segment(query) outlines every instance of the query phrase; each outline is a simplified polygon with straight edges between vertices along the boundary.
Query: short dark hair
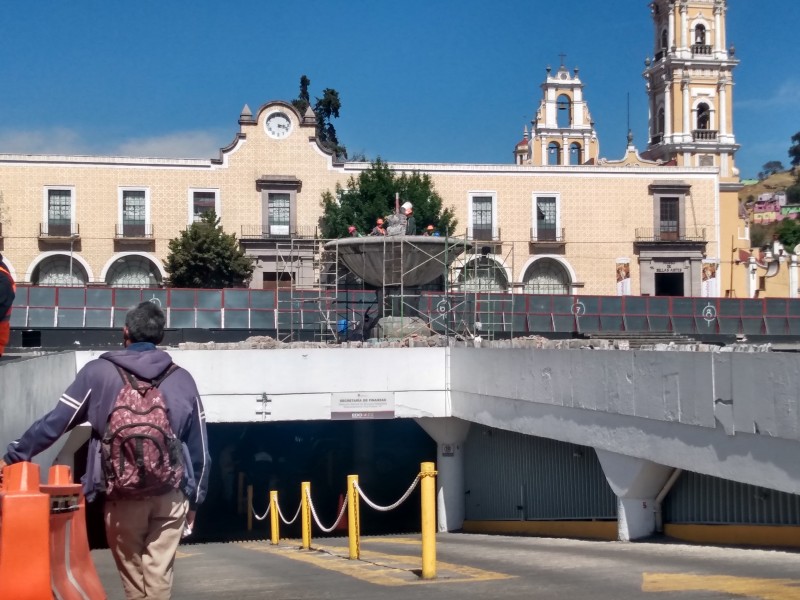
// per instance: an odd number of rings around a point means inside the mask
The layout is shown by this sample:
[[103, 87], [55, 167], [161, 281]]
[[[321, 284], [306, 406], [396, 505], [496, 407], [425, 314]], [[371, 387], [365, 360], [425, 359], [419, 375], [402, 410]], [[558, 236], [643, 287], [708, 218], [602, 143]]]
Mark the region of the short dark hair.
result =
[[128, 331], [128, 338], [132, 343], [139, 342], [149, 342], [155, 344], [160, 343], [163, 339], [165, 323], [165, 316], [161, 308], [154, 303], [149, 301], [141, 302], [141, 303], [127, 313], [125, 321], [125, 326]]

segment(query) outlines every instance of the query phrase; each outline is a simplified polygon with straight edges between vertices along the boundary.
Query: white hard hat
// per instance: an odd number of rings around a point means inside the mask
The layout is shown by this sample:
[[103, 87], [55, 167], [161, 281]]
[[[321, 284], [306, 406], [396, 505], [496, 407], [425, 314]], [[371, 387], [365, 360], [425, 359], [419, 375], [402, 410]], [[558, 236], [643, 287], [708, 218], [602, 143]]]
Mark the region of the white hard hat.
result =
[[411, 203], [410, 202], [406, 202], [400, 206], [405, 210], [412, 209], [413, 207]]

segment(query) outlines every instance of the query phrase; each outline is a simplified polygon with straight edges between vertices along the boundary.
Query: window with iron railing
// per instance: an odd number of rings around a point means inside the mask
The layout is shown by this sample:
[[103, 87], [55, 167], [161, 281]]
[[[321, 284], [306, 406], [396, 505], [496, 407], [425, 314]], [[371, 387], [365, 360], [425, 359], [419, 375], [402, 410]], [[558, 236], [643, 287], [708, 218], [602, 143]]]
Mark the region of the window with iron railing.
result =
[[146, 233], [146, 195], [144, 190], [123, 190], [122, 201], [122, 237], [144, 237]]
[[72, 210], [72, 191], [68, 189], [48, 189], [47, 228], [42, 233], [49, 236], [68, 237], [72, 234], [71, 220]]
[[536, 197], [536, 239], [539, 241], [555, 241], [557, 237], [557, 201], [555, 197]]
[[483, 241], [491, 241], [493, 238], [492, 196], [474, 196], [472, 199], [472, 239]]
[[263, 232], [272, 235], [290, 235], [291, 200], [289, 193], [268, 193], [268, 231]]
[[679, 198], [675, 197], [665, 197], [660, 199], [660, 212], [659, 225], [660, 239], [666, 241], [673, 240], [677, 240], [679, 236]]

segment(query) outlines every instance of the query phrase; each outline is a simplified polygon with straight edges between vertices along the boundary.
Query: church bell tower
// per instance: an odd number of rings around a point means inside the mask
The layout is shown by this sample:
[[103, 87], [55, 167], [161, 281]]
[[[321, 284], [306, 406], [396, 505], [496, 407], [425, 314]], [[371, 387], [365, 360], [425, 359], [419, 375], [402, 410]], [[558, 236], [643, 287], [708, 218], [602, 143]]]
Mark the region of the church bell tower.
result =
[[645, 156], [683, 166], [717, 166], [723, 180], [738, 179], [738, 171], [735, 167], [734, 156], [738, 149], [733, 132], [733, 70], [739, 62], [734, 57], [734, 47], [727, 48], [726, 31], [727, 0], [655, 0], [650, 4], [654, 25], [654, 58], [647, 58], [644, 74], [649, 99], [650, 131], [649, 143]]

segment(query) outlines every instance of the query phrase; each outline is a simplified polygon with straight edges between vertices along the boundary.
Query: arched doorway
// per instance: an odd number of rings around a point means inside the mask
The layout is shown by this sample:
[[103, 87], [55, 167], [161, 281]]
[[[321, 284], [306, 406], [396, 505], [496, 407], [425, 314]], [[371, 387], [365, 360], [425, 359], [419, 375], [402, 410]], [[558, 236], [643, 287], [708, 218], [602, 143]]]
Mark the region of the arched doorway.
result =
[[462, 291], [477, 292], [503, 292], [507, 290], [508, 286], [508, 279], [504, 267], [492, 258], [487, 256], [473, 259], [463, 267], [459, 275], [459, 280]]
[[53, 254], [42, 259], [33, 269], [30, 280], [33, 285], [46, 286], [85, 286], [89, 279], [88, 275], [81, 261], [77, 257], [63, 254]]
[[105, 277], [106, 284], [112, 287], [158, 287], [162, 285], [163, 279], [160, 269], [152, 260], [145, 256], [131, 254], [119, 257], [108, 267]]
[[534, 261], [527, 269], [523, 280], [525, 292], [535, 294], [569, 294], [571, 291], [571, 279], [570, 274], [565, 266], [557, 260], [552, 258], [541, 258]]

